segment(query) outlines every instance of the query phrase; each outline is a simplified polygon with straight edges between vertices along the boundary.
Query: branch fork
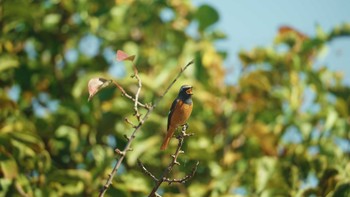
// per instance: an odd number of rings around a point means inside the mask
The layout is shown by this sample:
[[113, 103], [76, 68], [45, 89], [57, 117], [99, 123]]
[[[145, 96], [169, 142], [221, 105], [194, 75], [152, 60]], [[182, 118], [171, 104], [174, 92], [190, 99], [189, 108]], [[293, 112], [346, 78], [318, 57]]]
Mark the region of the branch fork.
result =
[[172, 159], [172, 160], [168, 166], [163, 172], [163, 173], [160, 178], [158, 178], [148, 170], [140, 160], [138, 160], [138, 164], [144, 174], [145, 174], [152, 178], [156, 184], [149, 195], [149, 197], [151, 197], [160, 196], [156, 192], [160, 186], [163, 182], [167, 182], [169, 185], [173, 183], [184, 183], [194, 176], [196, 171], [199, 164], [198, 160], [192, 169], [191, 173], [180, 179], [171, 179], [167, 177], [170, 173], [175, 165], [180, 165], [180, 164], [177, 160], [178, 156], [184, 152], [181, 148], [183, 144], [185, 138], [193, 135], [192, 133], [188, 134], [186, 132], [188, 125], [183, 125], [181, 132], [176, 138], [178, 139], [178, 145], [174, 154], [171, 155]]
[[[127, 152], [132, 150], [131, 144], [137, 133], [141, 128], [152, 112], [174, 84], [182, 74], [194, 61], [190, 61], [184, 68], [181, 68], [181, 70], [172, 82], [167, 88], [161, 96], [152, 104], [144, 104], [139, 101], [139, 95], [141, 91], [142, 85], [142, 81], [138, 74], [138, 70], [134, 63], [135, 56], [130, 56], [123, 52], [119, 50], [117, 52], [117, 61], [123, 61], [127, 60], [133, 62], [133, 67], [134, 73], [132, 77], [137, 80], [138, 87], [134, 97], [128, 94], [120, 84], [114, 80], [107, 80], [98, 78], [93, 80], [92, 87], [88, 85], [90, 95], [89, 96], [89, 100], [101, 89], [105, 87], [110, 84], [114, 84], [121, 92], [123, 96], [134, 102], [134, 108], [133, 106], [134, 115], [139, 123], [137, 124], [132, 123], [129, 119], [125, 118], [125, 122], [131, 125], [134, 130], [133, 131], [130, 137], [123, 135], [127, 139], [127, 143], [123, 150], [115, 149], [115, 152], [120, 156], [117, 161], [108, 177], [106, 182], [100, 190], [99, 197], [103, 197], [106, 192], [111, 184], [114, 177], [126, 155]], [[139, 106], [147, 110], [145, 115], [139, 114]], [[155, 196], [159, 196], [157, 193]]]

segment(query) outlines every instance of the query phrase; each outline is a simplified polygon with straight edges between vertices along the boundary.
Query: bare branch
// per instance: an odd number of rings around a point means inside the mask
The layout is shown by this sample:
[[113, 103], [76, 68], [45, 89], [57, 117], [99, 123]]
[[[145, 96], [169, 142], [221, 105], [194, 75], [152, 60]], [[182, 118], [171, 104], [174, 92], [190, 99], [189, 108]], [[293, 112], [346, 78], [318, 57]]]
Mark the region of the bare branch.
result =
[[199, 164], [199, 161], [197, 161], [197, 162], [193, 168], [192, 169], [191, 173], [180, 179], [171, 179], [167, 178], [163, 181], [165, 182], [168, 182], [169, 184], [176, 183], [184, 183], [193, 177], [196, 171]]
[[185, 125], [182, 128], [181, 132], [176, 138], [179, 140], [178, 145], [174, 154], [170, 156], [173, 158], [171, 162], [168, 166], [163, 172], [162, 176], [160, 178], [156, 178], [152, 173], [145, 168], [141, 161], [137, 161], [140, 167], [144, 173], [152, 178], [156, 183], [156, 184], [152, 190], [149, 195], [149, 197], [154, 197], [158, 195], [156, 192], [160, 186], [163, 182], [166, 182], [170, 184], [175, 183], [183, 183], [187, 181], [194, 176], [195, 173], [199, 164], [199, 162], [196, 163], [191, 172], [191, 173], [180, 179], [171, 179], [167, 177], [170, 173], [175, 165], [179, 165], [181, 164], [177, 161], [178, 155], [184, 152], [181, 149], [182, 146], [185, 138], [194, 135], [192, 134], [187, 134], [186, 131], [188, 127], [189, 126]]
[[[112, 79], [112, 83], [122, 92], [122, 95], [131, 100], [135, 102], [137, 100], [131, 96], [125, 91], [123, 87], [121, 87], [117, 81], [113, 80]], [[150, 106], [148, 105], [143, 104], [138, 101], [137, 104], [142, 107], [146, 109], [150, 109]]]
[[[143, 104], [138, 101], [139, 94], [142, 86], [142, 81], [140, 80], [136, 66], [134, 66], [134, 75], [136, 78], [138, 82], [138, 89], [136, 93], [134, 98], [128, 94], [126, 92], [115, 80], [112, 80], [113, 84], [123, 93], [121, 94], [125, 96], [130, 100], [134, 101], [134, 106], [135, 116], [137, 117], [139, 124], [135, 125], [134, 130], [131, 135], [128, 139], [128, 141], [122, 152], [118, 148], [120, 154], [120, 158], [118, 159], [111, 172], [105, 184], [100, 191], [99, 196], [99, 197], [103, 197], [109, 187], [112, 183], [112, 181], [126, 155], [126, 152], [131, 150], [130, 146], [132, 142], [135, 137], [135, 135], [140, 129], [144, 123], [149, 117], [149, 116], [157, 105], [167, 93], [169, 90], [177, 80], [188, 67], [189, 66], [194, 62], [190, 61], [184, 68], [183, 67], [174, 80], [168, 87], [162, 95], [155, 103], [154, 105]], [[138, 113], [138, 109], [137, 106], [140, 106], [148, 110], [147, 111], [147, 112], [143, 118], [140, 117], [142, 116]]]
[[134, 108], [135, 114], [134, 114], [139, 122], [140, 122], [140, 117], [141, 115], [139, 114], [138, 107], [138, 100], [139, 96], [142, 86], [142, 82], [138, 74], [138, 71], [135, 65], [136, 64], [133, 64], [134, 76], [137, 79], [138, 83], [138, 88], [135, 95]]
[[155, 108], [160, 101], [168, 92], [178, 79], [187, 68], [192, 64], [193, 64], [193, 60], [192, 60], [186, 64], [184, 68], [181, 68], [180, 72], [178, 74], [172, 82], [167, 88], [164, 92], [159, 98], [157, 102], [154, 103], [153, 108]]
[[149, 171], [148, 171], [141, 161], [138, 159], [138, 161], [137, 161], [139, 166], [145, 174], [149, 176], [156, 182], [160, 181], [154, 176], [156, 175], [154, 175]]
[[130, 124], [133, 128], [136, 128], [136, 125], [133, 123], [127, 118], [124, 119], [126, 123]]
[[123, 155], [121, 156], [125, 155], [125, 152], [120, 150], [121, 149], [116, 148], [118, 149], [115, 149], [115, 152], [119, 155]]
[[125, 134], [125, 135], [122, 136], [128, 141], [131, 139]]

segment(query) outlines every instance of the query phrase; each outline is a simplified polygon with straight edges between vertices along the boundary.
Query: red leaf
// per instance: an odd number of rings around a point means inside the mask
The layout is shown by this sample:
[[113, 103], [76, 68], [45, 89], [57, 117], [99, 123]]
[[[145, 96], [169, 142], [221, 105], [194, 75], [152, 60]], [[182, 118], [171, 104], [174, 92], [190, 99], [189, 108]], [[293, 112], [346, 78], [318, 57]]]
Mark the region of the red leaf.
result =
[[135, 57], [135, 55], [129, 56], [128, 54], [121, 50], [118, 50], [116, 56], [117, 61], [124, 61], [126, 60], [133, 61]]

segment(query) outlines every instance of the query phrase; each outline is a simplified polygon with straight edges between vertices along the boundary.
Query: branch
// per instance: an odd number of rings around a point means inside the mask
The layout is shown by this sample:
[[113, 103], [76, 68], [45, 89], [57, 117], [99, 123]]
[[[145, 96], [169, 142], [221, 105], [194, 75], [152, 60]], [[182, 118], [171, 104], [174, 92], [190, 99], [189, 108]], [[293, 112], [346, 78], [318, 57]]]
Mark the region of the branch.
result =
[[[124, 87], [121, 87], [117, 81], [113, 80], [112, 79], [112, 83], [122, 92], [122, 95], [135, 102], [136, 100], [136, 99], [129, 95], [123, 88]], [[137, 101], [137, 104], [142, 107], [148, 110], [151, 108], [149, 105], [140, 103], [141, 102]]]
[[170, 183], [168, 184], [177, 183], [184, 183], [186, 182], [194, 176], [196, 171], [199, 164], [199, 162], [198, 160], [193, 168], [192, 167], [191, 173], [180, 179], [171, 179], [167, 178], [163, 181], [166, 182]]
[[154, 175], [149, 171], [148, 171], [142, 162], [138, 159], [137, 161], [139, 166], [143, 172], [144, 173], [149, 176], [156, 182], [160, 181], [157, 179], [159, 178], [154, 177], [156, 176]]
[[[122, 92], [122, 95], [126, 96], [126, 97], [134, 102], [134, 108], [135, 114], [133, 114], [137, 117], [138, 121], [138, 124], [134, 126], [134, 130], [129, 138], [128, 136], [127, 139], [127, 143], [123, 151], [116, 149], [117, 154], [120, 156], [113, 168], [106, 182], [100, 191], [99, 196], [99, 197], [103, 197], [109, 187], [112, 183], [112, 181], [114, 177], [126, 155], [126, 152], [131, 150], [130, 146], [136, 135], [136, 134], [140, 129], [144, 123], [149, 117], [149, 116], [157, 105], [167, 93], [177, 80], [188, 67], [192, 64], [193, 64], [193, 60], [192, 60], [183, 68], [181, 70], [173, 81], [168, 87], [162, 95], [155, 103], [154, 105], [146, 105], [139, 102], [138, 100], [142, 85], [142, 81], [138, 75], [138, 71], [135, 65], [133, 65], [134, 71], [134, 77], [137, 79], [138, 83], [138, 89], [136, 93], [134, 98], [128, 94], [126, 92], [115, 80], [112, 80], [113, 84], [115, 84], [118, 89]], [[138, 112], [138, 106], [144, 107], [147, 111], [147, 112], [143, 118], [141, 116]], [[127, 121], [129, 124], [133, 125], [132, 123]]]
[[178, 74], [172, 82], [167, 88], [164, 92], [159, 98], [153, 105], [153, 108], [155, 108], [162, 99], [168, 92], [178, 79], [187, 68], [192, 64], [193, 64], [193, 60], [192, 60], [186, 64], [184, 68], [181, 68], [180, 72]]
[[193, 166], [191, 173], [180, 179], [171, 179], [167, 177], [170, 173], [175, 165], [180, 165], [180, 164], [177, 160], [178, 156], [182, 153], [184, 153], [181, 149], [182, 146], [185, 138], [194, 135], [192, 134], [187, 134], [186, 131], [188, 127], [187, 125], [184, 125], [180, 134], [176, 137], [179, 140], [178, 145], [175, 152], [171, 157], [173, 158], [171, 162], [168, 166], [163, 172], [162, 177], [158, 178], [145, 168], [145, 167], [139, 159], [138, 163], [140, 167], [144, 173], [152, 178], [156, 183], [156, 184], [149, 195], [149, 197], [155, 197], [160, 195], [156, 193], [156, 192], [160, 186], [163, 182], [166, 182], [170, 184], [175, 183], [184, 183], [194, 176], [195, 173], [199, 164], [198, 160], [196, 164], [194, 167]]
[[139, 114], [138, 107], [138, 102], [139, 104], [138, 100], [139, 96], [142, 86], [142, 82], [138, 74], [138, 71], [134, 63], [133, 65], [134, 74], [133, 78], [134, 77], [137, 79], [138, 83], [138, 87], [137, 91], [135, 95], [134, 108], [135, 114], [134, 114], [139, 122], [141, 121], [140, 117], [142, 116]]

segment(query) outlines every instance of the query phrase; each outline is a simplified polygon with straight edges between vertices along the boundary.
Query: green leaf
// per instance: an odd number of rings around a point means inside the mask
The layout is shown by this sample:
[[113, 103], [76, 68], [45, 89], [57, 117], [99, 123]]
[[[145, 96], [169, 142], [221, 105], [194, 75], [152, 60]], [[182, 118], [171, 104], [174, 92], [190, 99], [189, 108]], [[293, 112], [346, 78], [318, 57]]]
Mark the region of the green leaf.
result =
[[18, 169], [16, 161], [11, 157], [8, 157], [2, 154], [0, 154], [0, 171], [6, 179], [13, 179], [17, 177], [18, 175]]
[[0, 63], [1, 61], [0, 68], [0, 72], [7, 70], [7, 69], [16, 68], [18, 67], [19, 63], [18, 59], [16, 57], [7, 55], [2, 55], [0, 58]]
[[257, 161], [256, 172], [256, 177], [255, 184], [258, 192], [259, 191], [263, 191], [263, 190], [267, 185], [271, 176], [275, 170], [277, 160], [272, 158], [267, 157], [263, 157]]
[[341, 197], [350, 196], [350, 183], [346, 183], [339, 185], [336, 189], [333, 195], [333, 197]]
[[48, 178], [47, 176], [48, 181], [52, 183], [56, 183], [56, 187], [58, 187], [60, 192], [63, 194], [77, 195], [82, 193], [85, 190], [87, 190], [87, 185], [91, 185], [92, 177], [90, 173], [90, 172], [83, 170], [79, 169], [69, 169], [67, 170], [57, 170], [49, 174]]
[[129, 165], [133, 165], [135, 164], [137, 160], [140, 156], [142, 154], [150, 149], [155, 147], [159, 141], [157, 140], [160, 139], [156, 136], [152, 136], [154, 137], [150, 137], [140, 142], [136, 145], [135, 145], [133, 150], [129, 155], [129, 157], [127, 157], [127, 161]]
[[40, 150], [44, 149], [44, 145], [40, 138], [34, 133], [30, 132], [10, 132], [11, 140], [15, 140], [24, 144], [30, 147], [34, 150], [37, 151], [42, 151]]
[[44, 17], [44, 21], [43, 22], [44, 26], [48, 27], [52, 27], [58, 24], [61, 19], [61, 15], [59, 14], [49, 14]]
[[1, 190], [0, 191], [0, 195], [1, 197], [6, 196], [6, 194], [10, 188], [12, 184], [13, 181], [9, 179], [0, 178], [0, 186]]
[[78, 181], [81, 181], [87, 184], [88, 182], [89, 184], [92, 180], [92, 178], [90, 172], [80, 169], [67, 169], [65, 170], [57, 170], [54, 172], [52, 172], [48, 178], [48, 180], [53, 181], [57, 181], [65, 184], [74, 183]]
[[210, 26], [215, 23], [219, 20], [219, 15], [217, 11], [212, 7], [208, 5], [203, 5], [199, 7], [195, 15], [199, 23], [199, 27], [200, 31], [203, 31]]
[[334, 125], [338, 117], [338, 113], [333, 109], [332, 108], [328, 110], [328, 114], [325, 125], [325, 130], [327, 130], [331, 129]]
[[139, 173], [129, 173], [125, 174], [120, 178], [127, 184], [123, 185], [127, 188], [127, 190], [134, 192], [145, 192], [143, 193], [149, 192], [149, 184], [147, 183], [145, 178], [140, 175], [142, 175], [140, 171]]
[[75, 128], [63, 125], [56, 130], [55, 135], [55, 141], [53, 145], [56, 145], [56, 149], [57, 148], [60, 150], [64, 149], [68, 149], [72, 152], [74, 152], [78, 146], [79, 142], [78, 134], [76, 129]]

